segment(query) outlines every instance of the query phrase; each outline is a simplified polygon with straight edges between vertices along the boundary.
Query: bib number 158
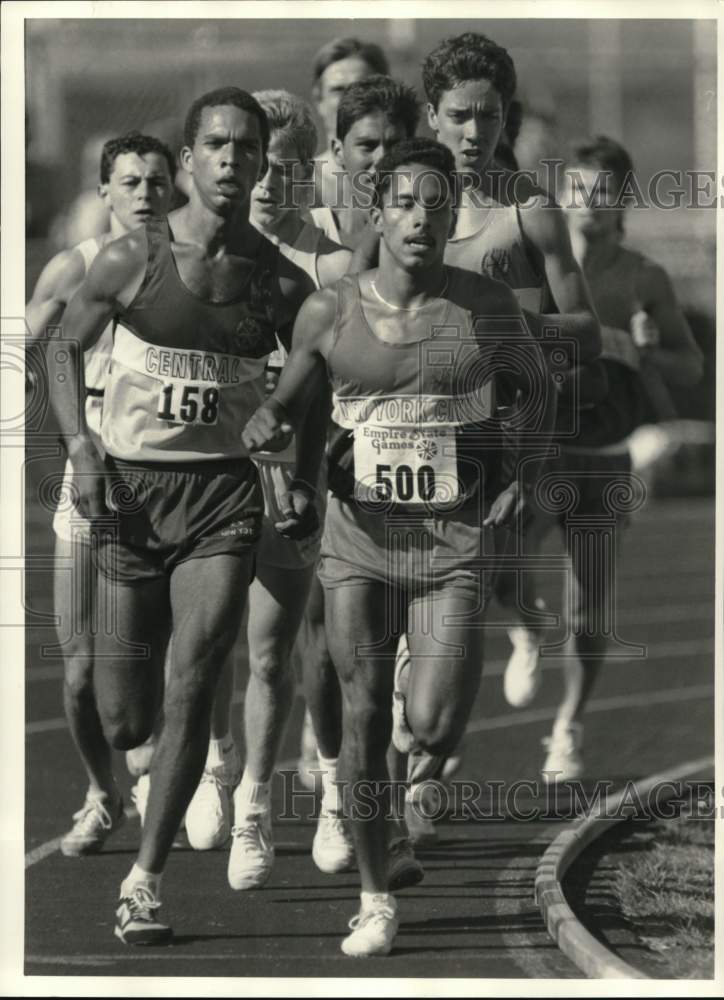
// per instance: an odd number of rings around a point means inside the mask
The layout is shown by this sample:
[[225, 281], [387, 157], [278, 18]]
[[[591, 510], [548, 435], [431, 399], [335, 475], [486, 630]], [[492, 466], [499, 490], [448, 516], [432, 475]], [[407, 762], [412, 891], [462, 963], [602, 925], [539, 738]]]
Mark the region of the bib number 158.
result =
[[203, 388], [198, 385], [183, 385], [171, 382], [163, 387], [159, 396], [159, 406], [157, 416], [160, 420], [176, 423], [192, 424], [208, 426], [216, 424], [218, 420], [219, 398], [219, 389], [214, 386]]

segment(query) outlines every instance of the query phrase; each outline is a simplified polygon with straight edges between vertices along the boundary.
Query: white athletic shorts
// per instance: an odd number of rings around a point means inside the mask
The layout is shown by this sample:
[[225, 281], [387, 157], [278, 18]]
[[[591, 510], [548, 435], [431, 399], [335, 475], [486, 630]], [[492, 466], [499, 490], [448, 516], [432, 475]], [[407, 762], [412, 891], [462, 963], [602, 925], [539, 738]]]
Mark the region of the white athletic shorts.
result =
[[74, 501], [74, 492], [72, 482], [72, 468], [70, 460], [66, 460], [62, 483], [59, 489], [59, 497], [52, 524], [55, 535], [59, 538], [68, 542], [77, 541], [86, 544], [90, 544], [90, 523], [78, 510]]

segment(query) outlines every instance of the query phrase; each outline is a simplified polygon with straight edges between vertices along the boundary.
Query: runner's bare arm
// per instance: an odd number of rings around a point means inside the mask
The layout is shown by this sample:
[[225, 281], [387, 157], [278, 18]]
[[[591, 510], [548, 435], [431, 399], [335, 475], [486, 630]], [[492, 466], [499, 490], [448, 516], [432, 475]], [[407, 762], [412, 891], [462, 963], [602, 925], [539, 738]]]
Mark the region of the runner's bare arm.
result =
[[146, 256], [144, 235], [133, 233], [110, 244], [99, 254], [65, 310], [63, 326], [63, 346], [68, 350], [49, 352], [49, 371], [51, 390], [51, 400], [59, 421], [61, 432], [70, 448], [75, 438], [89, 440], [85, 420], [85, 389], [83, 352], [94, 345], [120, 305], [127, 304], [136, 292], [145, 271]]
[[97, 257], [66, 309], [63, 322], [64, 338], [55, 342], [54, 349], [48, 352], [48, 369], [51, 401], [73, 466], [81, 509], [91, 517], [104, 512], [103, 464], [89, 434], [85, 416], [85, 384], [83, 352], [94, 344], [120, 305], [128, 304], [136, 293], [145, 273], [146, 259], [145, 234], [133, 233], [108, 245]]
[[535, 254], [540, 257], [558, 312], [544, 315], [525, 312], [532, 330], [536, 337], [545, 325], [558, 327], [563, 338], [574, 341], [577, 346], [574, 350], [567, 345], [557, 343], [555, 338], [542, 342], [546, 351], [562, 345], [569, 355], [572, 364], [595, 360], [601, 353], [600, 327], [585, 279], [573, 254], [567, 225], [561, 209], [545, 197], [536, 196], [520, 207], [521, 227]]
[[68, 303], [83, 280], [85, 273], [85, 263], [82, 255], [76, 248], [63, 251], [55, 256], [46, 264], [37, 282], [31, 298], [26, 307], [26, 322], [29, 335], [29, 342], [33, 343], [46, 338], [48, 334], [48, 328], [58, 324]]
[[296, 539], [307, 537], [319, 528], [319, 514], [316, 502], [318, 494], [319, 473], [324, 454], [330, 417], [330, 401], [328, 388], [325, 384], [319, 396], [314, 398], [301, 420], [296, 439], [296, 460], [295, 475], [285, 495], [280, 498], [280, 508], [286, 520], [275, 524], [276, 530], [285, 537]]
[[242, 432], [242, 440], [250, 451], [260, 450], [274, 443], [279, 436], [300, 425], [301, 419], [313, 399], [319, 397], [325, 390], [327, 379], [325, 361], [332, 339], [337, 297], [334, 288], [317, 291], [306, 300], [299, 312], [294, 327], [290, 354], [285, 364], [276, 391], [255, 411]]
[[[641, 348], [654, 362], [666, 381], [671, 385], [694, 386], [703, 376], [703, 355], [696, 342], [678, 301], [670, 280], [663, 268], [651, 262], [646, 262], [640, 273], [637, 291], [640, 299], [643, 316], [639, 315], [639, 322], [645, 326], [647, 317], [654, 323], [652, 344]], [[636, 337], [636, 313], [632, 320], [632, 331]]]
[[352, 253], [348, 248], [339, 247], [333, 251], [320, 254], [317, 260], [317, 274], [320, 287], [326, 287], [338, 280], [348, 271], [352, 257]]
[[300, 422], [296, 440], [296, 455], [295, 482], [304, 483], [315, 492], [326, 444], [331, 412], [331, 399], [328, 385], [324, 383], [319, 386], [319, 392], [312, 400]]

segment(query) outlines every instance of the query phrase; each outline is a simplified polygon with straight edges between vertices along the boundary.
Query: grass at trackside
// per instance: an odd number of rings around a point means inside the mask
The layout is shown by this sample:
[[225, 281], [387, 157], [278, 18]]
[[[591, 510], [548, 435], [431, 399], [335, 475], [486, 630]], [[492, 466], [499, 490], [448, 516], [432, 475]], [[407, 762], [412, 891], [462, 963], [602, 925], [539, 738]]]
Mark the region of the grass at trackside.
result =
[[646, 841], [644, 850], [633, 852], [618, 863], [613, 889], [622, 912], [634, 928], [641, 942], [666, 964], [670, 978], [712, 978], [714, 974], [714, 821], [710, 819], [695, 819], [682, 816], [675, 819], [655, 820], [637, 835]]

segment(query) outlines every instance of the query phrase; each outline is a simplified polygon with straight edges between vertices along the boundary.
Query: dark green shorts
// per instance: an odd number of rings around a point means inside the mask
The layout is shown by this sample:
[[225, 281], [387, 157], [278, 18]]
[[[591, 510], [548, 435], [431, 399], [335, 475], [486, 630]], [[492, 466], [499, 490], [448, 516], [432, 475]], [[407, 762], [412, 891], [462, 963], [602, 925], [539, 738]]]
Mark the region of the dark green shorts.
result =
[[247, 554], [254, 549], [260, 535], [263, 512], [263, 499], [256, 466], [248, 459], [186, 463], [131, 463], [107, 456], [106, 463], [110, 473], [106, 501], [112, 515], [107, 528], [98, 532], [101, 540], [98, 551], [99, 569], [107, 579], [126, 584], [167, 576], [179, 564], [188, 560], [222, 554]]
[[480, 514], [476, 508], [443, 515], [407, 514], [392, 517], [366, 511], [353, 502], [329, 494], [318, 575], [325, 589], [375, 580], [404, 591], [409, 595], [441, 596], [455, 590], [484, 603], [490, 591], [495, 560], [493, 531], [488, 527], [482, 527]]

